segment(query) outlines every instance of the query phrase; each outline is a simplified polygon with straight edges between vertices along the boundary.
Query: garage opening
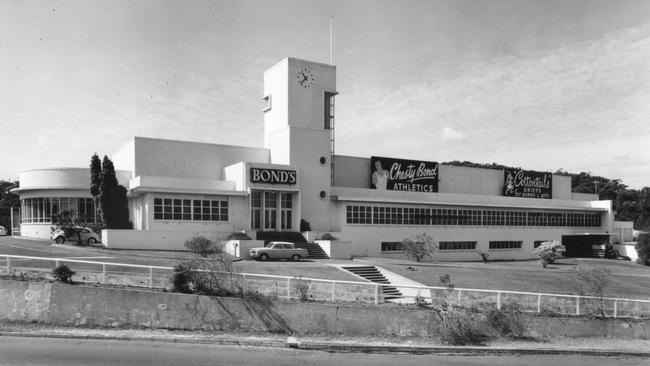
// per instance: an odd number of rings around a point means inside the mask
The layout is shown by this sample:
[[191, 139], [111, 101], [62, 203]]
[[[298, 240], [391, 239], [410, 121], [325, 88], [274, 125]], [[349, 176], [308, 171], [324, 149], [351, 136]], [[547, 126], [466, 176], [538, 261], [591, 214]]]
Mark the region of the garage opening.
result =
[[594, 252], [594, 248], [604, 247], [605, 244], [609, 243], [611, 234], [593, 233], [585, 233], [581, 234], [562, 235], [562, 243], [566, 248], [565, 257], [592, 257]]

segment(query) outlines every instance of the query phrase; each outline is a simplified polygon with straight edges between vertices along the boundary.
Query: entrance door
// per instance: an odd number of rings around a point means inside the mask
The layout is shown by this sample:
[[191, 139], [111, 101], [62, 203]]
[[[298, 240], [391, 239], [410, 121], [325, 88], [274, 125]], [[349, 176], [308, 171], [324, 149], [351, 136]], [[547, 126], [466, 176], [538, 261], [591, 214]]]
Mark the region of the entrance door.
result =
[[257, 191], [253, 190], [251, 200], [251, 227], [253, 230], [276, 231], [287, 231], [292, 229], [293, 194], [290, 192], [264, 191]]

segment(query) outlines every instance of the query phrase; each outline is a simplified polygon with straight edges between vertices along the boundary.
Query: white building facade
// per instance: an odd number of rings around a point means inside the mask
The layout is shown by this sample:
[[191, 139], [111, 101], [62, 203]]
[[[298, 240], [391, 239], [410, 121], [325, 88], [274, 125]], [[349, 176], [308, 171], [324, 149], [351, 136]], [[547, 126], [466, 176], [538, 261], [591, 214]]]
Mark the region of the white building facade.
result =
[[[525, 259], [533, 257], [533, 248], [543, 241], [556, 240], [570, 244], [577, 255], [593, 242], [607, 241], [614, 224], [610, 201], [599, 201], [597, 195], [572, 194], [570, 177], [529, 171], [507, 171], [448, 166], [431, 161], [403, 160], [409, 157], [348, 157], [334, 154], [334, 116], [336, 88], [336, 66], [288, 58], [264, 72], [264, 148], [258, 148], [135, 137], [111, 156], [121, 184], [128, 188], [130, 215], [135, 230], [106, 230], [102, 239], [105, 245], [115, 248], [182, 249], [185, 240], [195, 234], [222, 239], [231, 233], [244, 231], [254, 238], [258, 232], [295, 232], [300, 230], [301, 218], [309, 223], [313, 231], [331, 233], [351, 246], [353, 256], [398, 257], [402, 255], [399, 241], [425, 232], [439, 242], [439, 260], [480, 260], [483, 253], [491, 259]], [[54, 212], [53, 200], [58, 197], [73, 197], [78, 210], [90, 197], [88, 191], [90, 175], [87, 168], [30, 170], [21, 173], [19, 193], [23, 202], [21, 232], [24, 236], [45, 237], [50, 225], [45, 212]], [[47, 210], [41, 198], [50, 201]]]

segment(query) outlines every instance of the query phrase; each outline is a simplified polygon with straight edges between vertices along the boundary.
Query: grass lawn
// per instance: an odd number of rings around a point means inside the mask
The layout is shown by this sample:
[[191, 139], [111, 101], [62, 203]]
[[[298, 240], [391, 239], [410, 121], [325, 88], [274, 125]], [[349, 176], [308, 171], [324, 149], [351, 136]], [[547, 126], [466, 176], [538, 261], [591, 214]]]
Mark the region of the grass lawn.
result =
[[[456, 287], [463, 288], [486, 289], [569, 294], [574, 293], [569, 286], [572, 271], [577, 268], [585, 270], [597, 268], [608, 268], [612, 273], [611, 281], [606, 290], [606, 296], [641, 299], [650, 299], [650, 268], [629, 262], [603, 259], [586, 259], [569, 258], [560, 260], [557, 264], [553, 264], [544, 269], [535, 261], [518, 262], [460, 263], [435, 263], [431, 265], [422, 265], [412, 262], [377, 263], [381, 267], [399, 274], [428, 286], [441, 286], [440, 277], [449, 274], [452, 282]], [[410, 266], [414, 271], [406, 269]]]
[[[573, 293], [569, 286], [570, 272], [576, 268], [587, 269], [606, 267], [612, 272], [612, 278], [607, 290], [607, 296], [642, 299], [650, 299], [650, 267], [641, 266], [631, 262], [601, 259], [584, 259], [566, 258], [544, 269], [535, 261], [491, 262], [464, 262], [460, 263], [440, 262], [421, 264], [404, 260], [383, 260], [373, 261], [369, 259], [357, 263], [374, 264], [428, 286], [441, 286], [439, 277], [449, 273], [452, 282], [456, 287], [465, 288], [554, 293]], [[52, 246], [51, 242], [0, 237], [0, 254], [7, 254], [31, 256], [76, 258], [100, 262], [111, 262], [172, 267], [176, 264], [178, 258], [188, 256], [187, 252], [115, 250], [89, 247]], [[235, 270], [240, 272], [287, 276], [297, 276], [335, 280], [358, 281], [357, 277], [327, 265], [327, 261], [312, 261], [306, 260], [299, 262], [275, 261], [268, 262], [242, 261], [233, 263]], [[51, 268], [51, 263], [26, 260], [12, 260], [12, 266], [29, 267]], [[70, 263], [72, 270], [102, 270], [96, 266]], [[137, 269], [127, 269], [123, 267], [119, 269], [108, 268], [112, 271], [117, 270], [121, 272], [143, 272]], [[0, 259], [0, 268], [5, 264]], [[416, 268], [412, 272], [408, 267]]]

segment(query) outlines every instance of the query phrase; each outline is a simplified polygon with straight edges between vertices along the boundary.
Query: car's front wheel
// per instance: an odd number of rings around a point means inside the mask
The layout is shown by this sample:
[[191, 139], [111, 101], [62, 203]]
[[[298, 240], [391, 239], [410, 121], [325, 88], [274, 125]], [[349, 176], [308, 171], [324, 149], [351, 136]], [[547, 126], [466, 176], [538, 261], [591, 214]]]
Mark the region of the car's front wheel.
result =
[[269, 260], [269, 256], [267, 254], [263, 254], [260, 256], [260, 260], [263, 261], [267, 261]]
[[97, 240], [96, 239], [91, 237], [91, 239], [90, 237], [87, 241], [88, 244], [93, 244], [97, 243]]
[[58, 244], [63, 244], [65, 242], [65, 238], [62, 236], [58, 236], [57, 238], [56, 236], [55, 242]]

